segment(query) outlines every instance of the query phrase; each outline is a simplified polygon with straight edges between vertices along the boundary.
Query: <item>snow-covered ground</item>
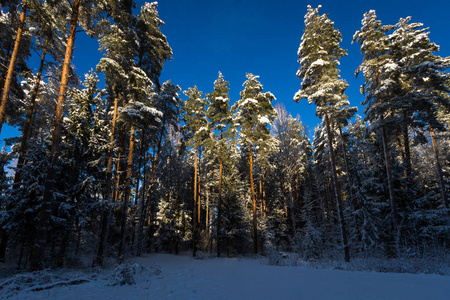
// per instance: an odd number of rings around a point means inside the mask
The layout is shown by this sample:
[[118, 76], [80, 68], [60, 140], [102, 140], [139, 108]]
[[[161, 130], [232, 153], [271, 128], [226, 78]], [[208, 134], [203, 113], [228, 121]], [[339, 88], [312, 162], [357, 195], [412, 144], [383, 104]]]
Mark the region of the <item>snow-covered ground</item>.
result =
[[[114, 276], [113, 270], [47, 271], [36, 274], [28, 273], [29, 279], [24, 278], [25, 274], [0, 280], [0, 298], [18, 299], [169, 299], [345, 299], [449, 299], [450, 291], [450, 276], [418, 274], [409, 274], [345, 271], [326, 269], [317, 269], [306, 266], [277, 266], [269, 265], [266, 259], [228, 258], [213, 258], [195, 259], [187, 255], [152, 254], [144, 257], [131, 259], [130, 264], [135, 272], [134, 278], [135, 284], [119, 285], [120, 275]], [[11, 279], [17, 279], [14, 284]]]

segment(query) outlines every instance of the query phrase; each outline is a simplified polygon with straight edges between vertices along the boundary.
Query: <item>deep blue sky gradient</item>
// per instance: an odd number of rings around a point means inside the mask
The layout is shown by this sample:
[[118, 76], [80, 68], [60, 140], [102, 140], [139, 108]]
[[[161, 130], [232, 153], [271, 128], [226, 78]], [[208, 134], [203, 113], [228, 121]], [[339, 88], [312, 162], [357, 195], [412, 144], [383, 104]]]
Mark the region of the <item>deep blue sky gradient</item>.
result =
[[[323, 1], [311, 0], [307, 1], [281, 0], [276, 1], [256, 0], [230, 0], [226, 1], [208, 0], [160, 0], [158, 8], [160, 17], [166, 24], [161, 28], [173, 50], [173, 60], [166, 63], [162, 73], [161, 82], [170, 79], [184, 90], [195, 85], [205, 93], [211, 92], [219, 70], [230, 83], [230, 95], [232, 103], [238, 99], [247, 72], [259, 75], [265, 91], [270, 91], [278, 98], [273, 104], [282, 103], [293, 116], [300, 115], [301, 119], [309, 128], [309, 137], [320, 120], [315, 115], [315, 106], [307, 104], [306, 100], [297, 104], [292, 100], [300, 85], [296, 73], [298, 68], [297, 53], [304, 27], [304, 17], [308, 3], [314, 7], [322, 3], [321, 13], [328, 13], [330, 18], [341, 32], [343, 39], [341, 46], [348, 50], [348, 56], [341, 59], [341, 75], [350, 85], [346, 92], [353, 107], [359, 105], [364, 98], [359, 92], [359, 88], [363, 81], [362, 75], [355, 80], [354, 72], [362, 59], [359, 50], [359, 44], [351, 44], [353, 34], [360, 29], [363, 14], [371, 9], [375, 9], [378, 17], [384, 24], [395, 24], [400, 17], [412, 16], [412, 22], [421, 22], [431, 30], [430, 39], [441, 46], [440, 56], [450, 56], [450, 28], [449, 24], [450, 0], [425, 1], [411, 0], [343, 1], [329, 0]], [[82, 76], [97, 64], [101, 57], [97, 41], [79, 33], [76, 40], [73, 60], [78, 74]], [[18, 132], [9, 130], [4, 127], [1, 138]], [[136, 1], [138, 9], [145, 1]], [[364, 108], [360, 107], [358, 114], [362, 115]]]

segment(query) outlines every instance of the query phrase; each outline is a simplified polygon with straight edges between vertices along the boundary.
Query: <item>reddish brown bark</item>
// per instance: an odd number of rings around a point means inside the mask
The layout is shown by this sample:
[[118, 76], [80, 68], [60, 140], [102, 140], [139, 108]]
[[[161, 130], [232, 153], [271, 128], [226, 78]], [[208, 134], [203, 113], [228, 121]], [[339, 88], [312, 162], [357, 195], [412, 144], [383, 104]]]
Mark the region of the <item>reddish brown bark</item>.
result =
[[64, 98], [67, 86], [75, 38], [76, 29], [78, 20], [78, 16], [80, 5], [80, 0], [74, 0], [72, 7], [72, 14], [70, 23], [69, 34], [63, 66], [61, 82], [59, 93], [55, 119], [55, 128], [53, 133], [50, 157], [50, 163], [48, 169], [43, 198], [43, 202], [41, 206], [39, 220], [37, 226], [35, 241], [31, 250], [30, 263], [32, 269], [42, 269], [45, 258], [45, 246], [50, 218], [50, 206], [53, 201], [53, 193], [55, 182], [55, 168], [54, 170], [55, 157], [59, 147]]
[[25, 23], [26, 10], [27, 10], [26, 4], [22, 4], [22, 9], [19, 20], [19, 26], [17, 32], [14, 46], [5, 80], [1, 102], [0, 109], [0, 134], [1, 132], [4, 121], [7, 103], [9, 96], [9, 92], [11, 85], [14, 73], [15, 66], [17, 59], [22, 38], [23, 34], [23, 31]]

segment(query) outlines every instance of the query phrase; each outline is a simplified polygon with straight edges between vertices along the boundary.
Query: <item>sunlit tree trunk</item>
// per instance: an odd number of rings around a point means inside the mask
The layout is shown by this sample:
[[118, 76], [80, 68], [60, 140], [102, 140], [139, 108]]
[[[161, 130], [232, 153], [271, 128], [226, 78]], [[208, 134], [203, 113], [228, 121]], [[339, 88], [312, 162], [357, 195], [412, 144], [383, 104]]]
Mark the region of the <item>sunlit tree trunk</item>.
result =
[[50, 220], [50, 206], [53, 201], [53, 193], [55, 182], [55, 172], [54, 165], [56, 157], [56, 154], [59, 148], [60, 137], [62, 126], [63, 105], [69, 77], [69, 71], [72, 59], [76, 31], [78, 19], [78, 15], [80, 6], [80, 0], [74, 0], [72, 7], [72, 12], [69, 31], [69, 35], [66, 47], [66, 51], [63, 66], [59, 93], [55, 117], [55, 125], [52, 139], [52, 143], [50, 155], [50, 164], [48, 168], [43, 198], [43, 202], [40, 209], [40, 213], [35, 240], [31, 250], [30, 260], [31, 268], [35, 270], [43, 268], [43, 263], [45, 256], [45, 246], [49, 222]]
[[17, 59], [22, 38], [25, 21], [26, 12], [27, 8], [25, 3], [23, 3], [21, 12], [19, 20], [19, 26], [17, 32], [13, 50], [8, 68], [7, 74], [5, 78], [5, 82], [3, 88], [3, 92], [1, 100], [0, 111], [0, 134], [1, 132], [4, 121], [7, 103], [9, 96], [9, 92], [11, 85], [14, 73], [15, 66]]

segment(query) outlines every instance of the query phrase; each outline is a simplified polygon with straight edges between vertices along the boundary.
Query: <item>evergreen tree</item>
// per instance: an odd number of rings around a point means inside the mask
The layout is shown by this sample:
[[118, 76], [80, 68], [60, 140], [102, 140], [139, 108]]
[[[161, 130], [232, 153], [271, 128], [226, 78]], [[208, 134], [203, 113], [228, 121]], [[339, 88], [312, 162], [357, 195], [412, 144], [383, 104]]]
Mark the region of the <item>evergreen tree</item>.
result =
[[302, 80], [301, 88], [293, 98], [297, 102], [305, 97], [309, 104], [314, 103], [316, 106], [316, 115], [324, 119], [327, 132], [328, 144], [330, 148], [331, 174], [338, 213], [343, 246], [345, 254], [345, 260], [349, 262], [350, 258], [348, 240], [341, 197], [341, 191], [338, 180], [336, 168], [336, 163], [333, 144], [333, 134], [331, 120], [339, 114], [341, 108], [348, 106], [348, 101], [343, 93], [348, 85], [345, 80], [341, 79], [337, 68], [340, 58], [346, 55], [346, 51], [339, 46], [341, 39], [341, 35], [327, 15], [319, 15], [318, 12], [321, 6], [315, 9], [308, 5], [308, 11], [305, 17], [305, 28], [301, 43], [298, 51], [300, 67], [296, 75]]
[[188, 144], [194, 151], [194, 178], [193, 211], [193, 256], [196, 256], [198, 239], [199, 237], [198, 227], [200, 212], [199, 213], [200, 201], [197, 199], [198, 195], [198, 163], [199, 149], [203, 144], [205, 134], [209, 131], [208, 127], [209, 125], [206, 116], [206, 101], [202, 97], [202, 92], [195, 86], [183, 92], [188, 97], [183, 108], [184, 115], [182, 116], [185, 123], [183, 129], [185, 133]]
[[221, 73], [219, 72], [218, 78], [214, 83], [214, 91], [206, 96], [209, 98], [209, 104], [207, 112], [207, 116], [210, 121], [210, 125], [214, 135], [214, 139], [209, 139], [209, 143], [210, 159], [219, 160], [219, 174], [217, 212], [217, 223], [216, 227], [217, 233], [217, 256], [220, 257], [222, 233], [222, 195], [223, 173], [223, 162], [224, 158], [225, 144], [228, 139], [229, 133], [228, 129], [232, 122], [229, 104], [229, 89], [228, 87], [229, 83], [225, 81]]
[[247, 72], [247, 80], [243, 83], [244, 89], [240, 94], [241, 98], [233, 105], [231, 109], [235, 114], [235, 121], [240, 128], [239, 134], [242, 146], [248, 147], [250, 187], [252, 201], [253, 217], [253, 235], [254, 253], [258, 252], [257, 204], [256, 199], [254, 181], [254, 163], [253, 165], [254, 156], [258, 158], [260, 167], [268, 164], [267, 158], [269, 153], [273, 152], [276, 146], [276, 141], [271, 137], [268, 125], [271, 125], [276, 115], [276, 112], [271, 103], [276, 98], [271, 92], [263, 92], [263, 85], [257, 80], [260, 77]]

